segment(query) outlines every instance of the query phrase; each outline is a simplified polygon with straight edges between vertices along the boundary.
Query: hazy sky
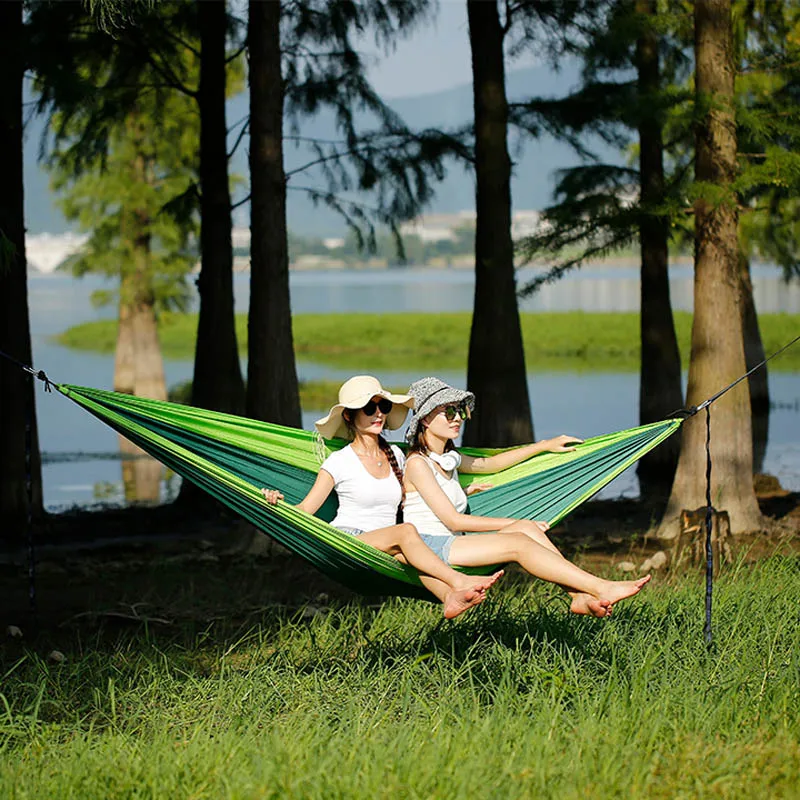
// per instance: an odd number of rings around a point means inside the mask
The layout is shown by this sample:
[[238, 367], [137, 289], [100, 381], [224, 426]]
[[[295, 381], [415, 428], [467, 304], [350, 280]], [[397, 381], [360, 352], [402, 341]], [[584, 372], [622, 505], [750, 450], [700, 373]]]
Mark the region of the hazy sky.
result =
[[[370, 71], [370, 76], [377, 92], [386, 98], [400, 97], [440, 91], [471, 82], [471, 63], [466, 6], [466, 0], [439, 0], [439, 10], [436, 19], [431, 23], [416, 30], [410, 38], [399, 43], [394, 53], [380, 59]], [[534, 59], [530, 56], [526, 61], [518, 60], [513, 63], [513, 69], [534, 64]], [[375, 50], [365, 45], [364, 52], [371, 52]]]
[[[369, 74], [375, 90], [385, 99], [406, 97], [432, 93], [471, 84], [471, 61], [467, 21], [466, 0], [439, 0], [438, 12], [433, 20], [418, 29], [407, 39], [399, 42], [394, 52], [387, 56], [379, 52], [371, 40], [366, 38], [359, 49], [374, 61]], [[32, 232], [50, 231], [59, 232], [69, 228], [60, 211], [54, 207], [54, 196], [48, 191], [48, 177], [36, 161], [42, 120], [34, 120], [28, 129], [26, 141], [26, 202], [29, 226]], [[528, 57], [526, 61], [519, 60], [507, 65], [507, 71], [534, 64], [534, 58]], [[26, 84], [27, 93], [31, 88]], [[235, 3], [243, 0], [230, 0]]]
[[[370, 76], [377, 92], [387, 98], [434, 92], [471, 82], [471, 65], [465, 0], [440, 0], [438, 14], [434, 22], [416, 30], [409, 39], [400, 42], [393, 54], [383, 57], [370, 71]], [[364, 47], [367, 52], [372, 48]]]

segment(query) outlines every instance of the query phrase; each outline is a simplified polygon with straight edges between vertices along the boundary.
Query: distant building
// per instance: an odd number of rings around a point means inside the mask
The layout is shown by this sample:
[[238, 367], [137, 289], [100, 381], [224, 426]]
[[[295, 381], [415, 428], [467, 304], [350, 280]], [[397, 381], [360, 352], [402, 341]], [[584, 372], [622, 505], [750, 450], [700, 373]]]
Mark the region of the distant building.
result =
[[[476, 212], [472, 210], [464, 210], [454, 214], [430, 214], [422, 215], [404, 224], [400, 228], [401, 234], [418, 236], [423, 242], [450, 241], [455, 241], [457, 237], [456, 230], [475, 227], [477, 216]], [[540, 227], [540, 212], [536, 210], [519, 210], [512, 213], [512, 238], [516, 240], [534, 234]]]
[[400, 233], [405, 236], [418, 236], [422, 242], [453, 241], [457, 240], [456, 229], [475, 226], [476, 215], [474, 211], [465, 210], [454, 214], [430, 214], [422, 215], [400, 226]]
[[534, 234], [539, 231], [541, 215], [539, 211], [533, 210], [522, 210], [512, 213], [512, 225], [511, 227], [512, 239], [517, 240]]
[[251, 239], [250, 227], [232, 227], [232, 248], [245, 250], [249, 251]]
[[26, 235], [25, 247], [27, 261], [30, 267], [43, 273], [51, 273], [69, 257], [79, 252], [89, 238], [87, 234], [68, 233], [56, 234], [45, 233], [30, 235]]

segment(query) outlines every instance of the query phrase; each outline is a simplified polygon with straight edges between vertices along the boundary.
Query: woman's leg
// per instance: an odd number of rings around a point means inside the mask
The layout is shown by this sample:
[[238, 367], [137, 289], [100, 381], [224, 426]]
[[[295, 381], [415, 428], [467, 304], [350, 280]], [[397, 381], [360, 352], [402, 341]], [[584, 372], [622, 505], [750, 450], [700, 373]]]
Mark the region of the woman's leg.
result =
[[[612, 605], [607, 601], [601, 600], [587, 593], [577, 591], [574, 587], [561, 585], [562, 589], [570, 595], [572, 601], [570, 609], [573, 613], [601, 617], [612, 616]], [[549, 537], [544, 529], [536, 522], [528, 520], [518, 520], [499, 530], [500, 533], [523, 533], [536, 542], [566, 560], [563, 555]]]
[[468, 608], [483, 601], [486, 591], [502, 574], [502, 570], [490, 576], [468, 576], [458, 572], [444, 562], [423, 542], [414, 526], [407, 523], [364, 533], [357, 537], [367, 543], [402, 560], [433, 580], [423, 580], [423, 584], [439, 598], [444, 605], [444, 614], [448, 619], [457, 616]]
[[539, 524], [539, 523], [528, 520], [517, 520], [503, 528], [499, 529], [498, 533], [523, 533], [541, 545], [561, 555], [559, 550]]
[[523, 533], [516, 532], [457, 537], [450, 549], [450, 562], [462, 566], [475, 566], [512, 561], [517, 563], [533, 576], [564, 586], [572, 587], [575, 591], [589, 594], [601, 601], [612, 604], [637, 593], [650, 579], [649, 575], [635, 581], [611, 581], [599, 578], [569, 562], [559, 553], [544, 546]]

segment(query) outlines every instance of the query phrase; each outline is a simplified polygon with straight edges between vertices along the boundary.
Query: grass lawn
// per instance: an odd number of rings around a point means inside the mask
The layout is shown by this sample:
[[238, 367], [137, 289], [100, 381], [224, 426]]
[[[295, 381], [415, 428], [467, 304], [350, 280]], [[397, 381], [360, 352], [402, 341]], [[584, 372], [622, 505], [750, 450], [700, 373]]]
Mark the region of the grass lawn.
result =
[[[467, 313], [433, 314], [408, 313], [404, 314], [346, 314], [296, 315], [292, 321], [297, 359], [361, 371], [417, 371], [421, 374], [441, 370], [465, 370], [471, 315]], [[566, 312], [521, 314], [527, 369], [539, 371], [634, 371], [639, 369], [639, 315], [634, 313], [597, 313]], [[175, 359], [192, 359], [197, 319], [196, 315], [164, 315], [159, 327], [164, 357]], [[114, 352], [116, 340], [116, 321], [95, 321], [76, 326], [61, 334], [56, 341], [70, 347], [108, 353]], [[766, 353], [770, 354], [795, 337], [800, 326], [800, 315], [766, 314], [759, 318]], [[689, 313], [675, 313], [676, 329], [684, 362], [688, 364], [691, 318]], [[800, 347], [790, 349], [772, 362], [769, 368], [777, 370], [796, 370], [800, 368]], [[244, 355], [247, 343], [246, 318], [240, 314], [237, 318], [238, 341]]]
[[[714, 645], [709, 651], [703, 641], [703, 587], [699, 575], [658, 579], [637, 598], [620, 605], [610, 622], [569, 616], [556, 588], [508, 576], [483, 606], [449, 624], [441, 621], [437, 607], [417, 601], [393, 600], [380, 604], [344, 597], [318, 597], [304, 608], [267, 599], [275, 572], [252, 560], [195, 567], [166, 561], [139, 564], [147, 595], [132, 587], [128, 601], [147, 600], [138, 610], [155, 619], [137, 624], [109, 617], [69, 617], [28, 642], [6, 639], [0, 646], [0, 796], [7, 798], [432, 798], [471, 797], [612, 798], [796, 797], [800, 764], [800, 558], [780, 556], [727, 570], [716, 584]], [[131, 563], [84, 573], [84, 580], [123, 594]], [[54, 664], [42, 655], [57, 645], [67, 660]], [[68, 592], [73, 580], [68, 571], [52, 579]]]

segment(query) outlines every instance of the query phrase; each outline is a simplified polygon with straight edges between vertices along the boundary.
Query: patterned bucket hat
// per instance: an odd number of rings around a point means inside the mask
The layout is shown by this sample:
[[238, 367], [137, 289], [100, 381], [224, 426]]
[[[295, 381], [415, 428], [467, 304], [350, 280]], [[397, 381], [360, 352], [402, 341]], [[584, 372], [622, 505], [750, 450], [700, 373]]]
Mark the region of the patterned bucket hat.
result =
[[454, 388], [438, 378], [434, 377], [426, 377], [412, 383], [407, 393], [414, 399], [413, 410], [405, 436], [407, 442], [412, 443], [416, 434], [421, 420], [437, 407], [450, 404], [464, 404], [470, 412], [475, 408], [475, 395], [471, 392]]

